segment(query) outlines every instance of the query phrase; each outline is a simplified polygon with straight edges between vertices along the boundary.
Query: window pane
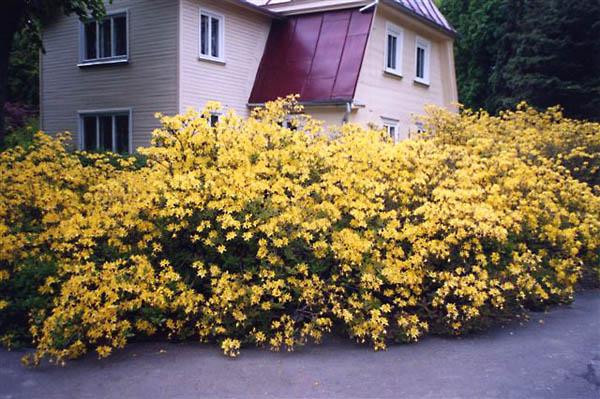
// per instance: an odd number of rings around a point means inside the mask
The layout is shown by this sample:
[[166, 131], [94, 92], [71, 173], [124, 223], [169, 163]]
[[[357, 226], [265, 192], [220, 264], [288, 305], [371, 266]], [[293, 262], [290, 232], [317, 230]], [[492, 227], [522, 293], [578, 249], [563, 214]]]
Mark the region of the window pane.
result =
[[397, 36], [393, 36], [392, 41], [392, 67], [393, 69], [397, 69], [397, 56], [398, 58], [397, 49], [397, 40], [398, 40]]
[[99, 134], [100, 141], [99, 150], [105, 150], [112, 151], [112, 116], [100, 116], [99, 119], [100, 136]]
[[115, 149], [117, 153], [130, 153], [129, 146], [129, 115], [118, 115], [115, 117], [116, 131], [116, 149]]
[[83, 118], [83, 127], [84, 131], [83, 138], [83, 149], [87, 151], [94, 151], [97, 149], [97, 145], [96, 138], [97, 140], [96, 129], [97, 128], [96, 121], [96, 117], [92, 116], [87, 116]]
[[391, 69], [397, 69], [397, 37], [393, 35], [389, 34], [391, 35], [388, 35], [388, 54], [387, 67]]
[[127, 31], [126, 16], [120, 16], [113, 19], [114, 30], [115, 52], [115, 56], [122, 56], [127, 54]]
[[99, 24], [100, 28], [100, 58], [107, 58], [112, 56], [111, 51], [111, 21], [112, 20], [108, 19], [103, 21]]
[[219, 115], [215, 114], [211, 114], [210, 117], [210, 123], [211, 127], [215, 127], [219, 121]]
[[388, 35], [387, 40], [387, 67], [389, 68], [393, 68], [392, 58], [392, 38], [394, 38], [390, 35]]
[[96, 22], [89, 22], [85, 24], [85, 60], [93, 59], [97, 58], [96, 45], [96, 37], [97, 39], [96, 30]]
[[424, 77], [424, 65], [425, 51], [423, 48], [419, 47], [417, 49], [417, 74], [416, 72], [417, 77], [423, 79]]
[[201, 15], [201, 35], [200, 39], [201, 43], [200, 46], [201, 50], [201, 54], [205, 55], [209, 55], [208, 47], [209, 39], [209, 32], [208, 34], [209, 26], [209, 17], [205, 15]]
[[395, 140], [396, 130], [395, 126], [390, 126], [389, 129], [389, 134], [392, 139]]
[[220, 36], [220, 20], [216, 18], [211, 18], [211, 56], [216, 57], [220, 56], [219, 40]]

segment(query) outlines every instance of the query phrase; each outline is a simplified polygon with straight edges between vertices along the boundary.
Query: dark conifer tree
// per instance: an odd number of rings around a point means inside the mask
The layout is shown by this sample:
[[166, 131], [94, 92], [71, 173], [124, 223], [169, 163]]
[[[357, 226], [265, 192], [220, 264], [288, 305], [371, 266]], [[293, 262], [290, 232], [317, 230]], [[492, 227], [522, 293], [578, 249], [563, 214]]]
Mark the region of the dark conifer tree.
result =
[[512, 107], [522, 99], [539, 108], [557, 105], [563, 106], [568, 116], [579, 118], [600, 120], [600, 1], [596, 0], [443, 0], [442, 7], [450, 21], [459, 32], [456, 49], [457, 73], [461, 101], [469, 107], [482, 108], [494, 113], [501, 109]]

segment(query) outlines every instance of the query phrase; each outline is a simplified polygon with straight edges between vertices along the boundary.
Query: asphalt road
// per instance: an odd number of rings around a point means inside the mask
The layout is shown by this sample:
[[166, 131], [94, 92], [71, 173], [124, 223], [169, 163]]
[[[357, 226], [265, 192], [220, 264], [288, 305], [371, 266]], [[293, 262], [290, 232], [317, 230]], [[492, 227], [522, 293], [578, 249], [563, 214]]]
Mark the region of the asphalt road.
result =
[[224, 358], [216, 346], [195, 344], [135, 344], [105, 360], [101, 361], [92, 356], [70, 363], [64, 368], [47, 365], [31, 370], [23, 368], [18, 361], [24, 352], [0, 352], [0, 398], [145, 398], [301, 398], [507, 398], [600, 398], [600, 290], [580, 294], [573, 305], [556, 308], [547, 313], [533, 313], [530, 322], [523, 325], [516, 323], [463, 339], [427, 338], [417, 344], [395, 346], [384, 352], [376, 353], [365, 347], [338, 340], [332, 340], [322, 345], [302, 348], [293, 353], [274, 353], [257, 349], [245, 349], [237, 360]]

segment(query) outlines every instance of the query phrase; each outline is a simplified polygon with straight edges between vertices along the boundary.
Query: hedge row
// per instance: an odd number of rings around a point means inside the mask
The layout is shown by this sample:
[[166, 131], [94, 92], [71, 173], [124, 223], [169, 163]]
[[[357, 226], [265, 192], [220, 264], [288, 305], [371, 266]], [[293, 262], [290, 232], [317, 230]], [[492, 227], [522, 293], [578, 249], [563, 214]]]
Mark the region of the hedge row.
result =
[[146, 161], [142, 167], [138, 159], [68, 151], [68, 137], [51, 138], [40, 133], [28, 149], [16, 148], [0, 154], [0, 326], [4, 345], [31, 338], [38, 351], [27, 360], [35, 363], [46, 357], [61, 363], [94, 349], [102, 358], [136, 338], [148, 336], [218, 342], [227, 355], [236, 356], [243, 344], [290, 350], [309, 340], [318, 342], [333, 330], [382, 350], [391, 341], [414, 342], [425, 334], [461, 334], [533, 308], [570, 301], [582, 275], [597, 283], [600, 275], [600, 199], [593, 187], [597, 181], [599, 125], [564, 119], [556, 109], [541, 113], [525, 107], [498, 117], [465, 112], [460, 116], [433, 109], [426, 122], [431, 137], [394, 144], [380, 131], [349, 125], [328, 133], [317, 122], [303, 118], [294, 131], [281, 126], [291, 112], [299, 111], [295, 104], [279, 100], [244, 120], [230, 113], [213, 128], [208, 121], [214, 103], [203, 112], [161, 118], [162, 128], [153, 133], [153, 146], [139, 150]]

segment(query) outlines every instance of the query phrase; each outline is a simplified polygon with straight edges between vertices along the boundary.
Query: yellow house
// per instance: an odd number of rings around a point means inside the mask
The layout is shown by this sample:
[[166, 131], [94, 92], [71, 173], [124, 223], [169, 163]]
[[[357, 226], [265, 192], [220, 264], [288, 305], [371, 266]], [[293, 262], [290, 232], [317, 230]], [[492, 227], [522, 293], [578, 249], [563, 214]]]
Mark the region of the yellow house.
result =
[[174, 114], [190, 108], [201, 109], [209, 101], [217, 101], [245, 116], [252, 108], [272, 99], [298, 93], [308, 113], [332, 126], [350, 122], [383, 126], [399, 141], [418, 129], [413, 117], [423, 112], [425, 105], [432, 104], [453, 109], [457, 100], [453, 50], [454, 31], [431, 0], [234, 0], [115, 0], [107, 5], [107, 17], [101, 21], [81, 21], [74, 17], [61, 16], [44, 27], [43, 38], [46, 52], [41, 58], [41, 126], [49, 133], [68, 130], [75, 133], [75, 141], [79, 148], [131, 152], [138, 146], [148, 144], [151, 132], [158, 125], [154, 113]]

